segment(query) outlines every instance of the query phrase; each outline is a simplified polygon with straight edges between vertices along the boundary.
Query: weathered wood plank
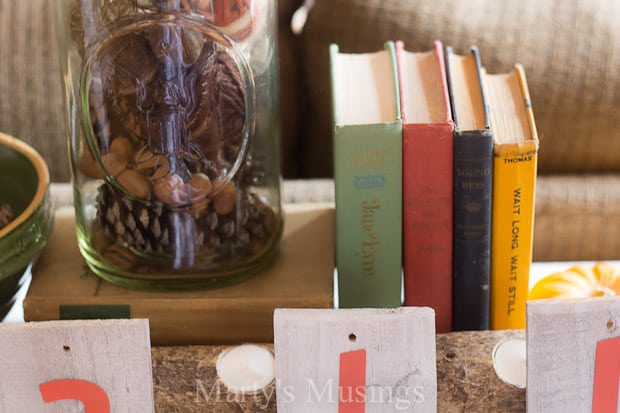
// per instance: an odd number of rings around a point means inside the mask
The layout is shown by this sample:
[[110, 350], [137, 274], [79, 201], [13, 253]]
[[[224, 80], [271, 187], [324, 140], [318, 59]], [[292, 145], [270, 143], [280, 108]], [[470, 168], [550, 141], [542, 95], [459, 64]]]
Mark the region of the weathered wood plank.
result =
[[[593, 397], [595, 365], [597, 345], [600, 341], [620, 337], [620, 331], [617, 326], [620, 321], [620, 300], [614, 297], [606, 298], [598, 297], [591, 299], [572, 299], [532, 301], [528, 303], [527, 312], [528, 331], [527, 336], [528, 358], [527, 363], [528, 373], [527, 384], [528, 388], [527, 403], [527, 412], [593, 412]], [[607, 357], [604, 364], [618, 366], [618, 357]], [[618, 392], [618, 371], [614, 371], [615, 385], [610, 392]]]
[[[86, 403], [93, 393], [102, 395], [101, 400], [109, 400], [109, 405], [95, 401], [96, 405], [109, 407], [110, 411], [121, 412], [149, 413], [154, 411], [148, 319], [114, 320], [64, 321], [18, 324], [0, 324], [0, 412], [26, 413], [35, 411], [45, 413], [74, 413], [82, 411], [82, 402]], [[44, 392], [39, 386], [45, 383], [50, 385], [46, 388], [56, 387], [60, 392]], [[44, 400], [43, 393], [50, 395], [48, 404]]]
[[[278, 407], [279, 413], [312, 413], [316, 412], [337, 413], [341, 404], [363, 403], [367, 412], [395, 413], [405, 410], [420, 412], [435, 412], [437, 390], [436, 377], [434, 312], [431, 308], [405, 307], [394, 309], [357, 309], [323, 310], [277, 309], [274, 316], [275, 337]], [[341, 357], [355, 351], [364, 351], [362, 366], [344, 366]], [[359, 370], [357, 381], [340, 380], [348, 369]]]
[[[525, 338], [524, 330], [506, 331], [463, 332], [436, 335], [436, 344], [438, 412], [474, 412], [514, 413], [525, 412], [525, 390], [506, 384], [497, 377], [493, 369], [491, 356], [494, 346], [499, 342], [507, 338], [517, 337]], [[246, 395], [245, 400], [228, 393], [226, 387], [220, 384], [218, 397], [217, 377], [215, 367], [218, 356], [231, 346], [185, 346], [181, 347], [152, 347], [155, 404], [157, 412], [199, 413], [207, 411], [215, 413], [245, 412], [250, 413], [276, 413], [275, 383], [271, 384], [264, 390], [253, 395]], [[206, 393], [197, 384], [197, 380], [201, 381]], [[268, 343], [267, 348], [273, 351], [273, 346]], [[209, 395], [208, 400], [203, 395]]]

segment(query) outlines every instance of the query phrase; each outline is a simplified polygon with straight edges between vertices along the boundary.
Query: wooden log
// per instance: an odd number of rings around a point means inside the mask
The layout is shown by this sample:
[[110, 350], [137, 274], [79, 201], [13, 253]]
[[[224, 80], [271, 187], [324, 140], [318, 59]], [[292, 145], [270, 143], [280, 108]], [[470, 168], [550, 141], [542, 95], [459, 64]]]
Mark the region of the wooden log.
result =
[[[512, 413], [525, 412], [525, 391], [505, 383], [496, 376], [492, 363], [492, 350], [497, 343], [508, 338], [525, 338], [524, 330], [511, 331], [458, 332], [436, 335], [438, 395], [437, 412], [481, 412]], [[209, 411], [215, 413], [252, 413], [257, 412], [276, 413], [275, 383], [254, 394], [236, 395], [228, 392], [224, 385], [217, 380], [216, 363], [220, 354], [231, 346], [209, 346], [152, 347], [152, 355], [156, 411], [189, 413]], [[273, 345], [265, 344], [267, 348], [273, 351]]]
[[453, 412], [501, 412], [512, 413], [525, 412], [525, 389], [519, 389], [500, 380], [496, 374], [492, 362], [492, 351], [497, 343], [508, 338], [524, 338], [526, 333], [522, 330], [504, 330], [502, 331], [465, 332], [438, 334], [436, 338], [437, 354], [438, 412], [446, 413]]

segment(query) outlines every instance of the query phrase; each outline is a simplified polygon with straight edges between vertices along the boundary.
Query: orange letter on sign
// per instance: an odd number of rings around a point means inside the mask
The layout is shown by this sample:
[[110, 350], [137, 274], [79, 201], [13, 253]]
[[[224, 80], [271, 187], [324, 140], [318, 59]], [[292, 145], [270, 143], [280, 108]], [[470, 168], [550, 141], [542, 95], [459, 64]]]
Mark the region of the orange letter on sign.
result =
[[40, 391], [45, 402], [48, 403], [66, 399], [72, 399], [81, 401], [85, 409], [85, 413], [110, 413], [110, 404], [109, 399], [105, 391], [97, 385], [91, 382], [83, 380], [68, 380], [56, 380], [40, 384]]
[[610, 339], [602, 340], [597, 343], [595, 360], [592, 408], [592, 413], [617, 413], [619, 383], [620, 377], [620, 337]]
[[366, 368], [366, 350], [356, 350], [358, 351], [345, 352], [340, 354], [339, 400], [339, 413], [365, 413], [365, 407]]

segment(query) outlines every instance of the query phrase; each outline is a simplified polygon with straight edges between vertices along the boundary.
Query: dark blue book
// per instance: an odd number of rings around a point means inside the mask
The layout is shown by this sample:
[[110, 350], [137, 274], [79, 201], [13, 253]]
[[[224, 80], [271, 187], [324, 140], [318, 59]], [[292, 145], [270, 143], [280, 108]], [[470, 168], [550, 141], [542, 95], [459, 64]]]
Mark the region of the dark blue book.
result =
[[449, 46], [446, 50], [446, 67], [451, 104], [455, 127], [453, 148], [454, 152], [453, 232], [453, 331], [489, 330], [490, 300], [490, 266], [492, 187], [493, 163], [493, 141], [483, 84], [481, 80], [481, 63], [477, 47], [472, 47], [469, 55], [462, 56], [454, 53]]

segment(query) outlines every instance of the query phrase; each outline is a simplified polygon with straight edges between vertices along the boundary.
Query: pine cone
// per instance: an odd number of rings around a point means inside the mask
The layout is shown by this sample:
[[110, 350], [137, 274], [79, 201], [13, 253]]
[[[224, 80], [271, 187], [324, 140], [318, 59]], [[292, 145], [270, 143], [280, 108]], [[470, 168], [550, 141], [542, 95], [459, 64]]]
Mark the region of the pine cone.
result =
[[100, 185], [97, 200], [97, 218], [108, 236], [119, 244], [125, 244], [129, 247], [141, 253], [163, 253], [170, 244], [170, 226], [163, 207], [162, 203], [154, 202], [147, 208], [143, 203], [129, 199], [116, 191], [109, 182]]
[[269, 242], [276, 229], [275, 215], [272, 209], [260, 200], [258, 196], [238, 189], [235, 205], [228, 213], [217, 212], [216, 202], [212, 202], [202, 211], [176, 211], [158, 201], [151, 202], [147, 205], [143, 202], [130, 199], [119, 192], [109, 182], [100, 185], [97, 200], [97, 221], [104, 229], [106, 235], [117, 244], [124, 246], [139, 254], [173, 256], [191, 265], [196, 257], [203, 254], [224, 257], [234, 254], [253, 254]]

